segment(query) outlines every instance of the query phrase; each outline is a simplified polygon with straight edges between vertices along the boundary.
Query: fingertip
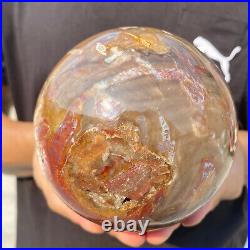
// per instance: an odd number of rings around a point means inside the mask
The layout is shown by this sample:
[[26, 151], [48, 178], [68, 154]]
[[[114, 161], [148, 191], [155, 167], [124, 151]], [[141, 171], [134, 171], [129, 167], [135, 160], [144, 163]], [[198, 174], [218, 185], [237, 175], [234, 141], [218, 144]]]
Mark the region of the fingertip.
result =
[[145, 236], [141, 236], [136, 233], [128, 232], [117, 232], [111, 231], [109, 234], [116, 238], [121, 242], [126, 245], [133, 247], [138, 247], [142, 246], [145, 242]]
[[159, 245], [163, 243], [170, 237], [174, 230], [178, 228], [180, 225], [181, 224], [177, 224], [170, 227], [163, 229], [161, 229], [153, 231], [147, 233], [147, 242], [152, 245]]
[[198, 225], [205, 217], [208, 214], [212, 207], [212, 203], [208, 203], [193, 214], [191, 215], [187, 218], [182, 221], [182, 225], [186, 227], [190, 227]]
[[92, 228], [94, 227], [89, 228], [91, 227], [87, 227], [84, 225], [80, 225], [81, 228], [86, 231], [93, 234], [102, 234], [103, 232], [103, 231], [97, 228]]
[[197, 215], [193, 215], [189, 217], [182, 222], [182, 226], [187, 227], [192, 227], [197, 225], [203, 220], [204, 216]]
[[82, 218], [81, 217], [81, 222], [80, 220], [78, 224], [82, 227], [80, 228], [82, 228], [86, 231], [90, 233], [98, 234], [102, 234], [104, 232], [101, 227], [101, 226], [90, 221], [86, 219]]

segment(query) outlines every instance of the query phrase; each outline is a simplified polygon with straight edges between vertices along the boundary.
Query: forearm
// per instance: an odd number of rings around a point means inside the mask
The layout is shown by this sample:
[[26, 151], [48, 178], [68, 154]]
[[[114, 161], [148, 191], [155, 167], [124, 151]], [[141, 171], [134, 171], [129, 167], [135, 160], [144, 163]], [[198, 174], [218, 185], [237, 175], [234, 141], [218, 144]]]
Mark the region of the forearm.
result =
[[14, 121], [10, 120], [6, 115], [2, 115], [2, 158], [3, 172], [11, 174], [15, 174], [19, 176], [30, 176], [32, 173], [32, 160], [34, 149], [34, 141], [33, 124], [30, 122], [22, 122]]

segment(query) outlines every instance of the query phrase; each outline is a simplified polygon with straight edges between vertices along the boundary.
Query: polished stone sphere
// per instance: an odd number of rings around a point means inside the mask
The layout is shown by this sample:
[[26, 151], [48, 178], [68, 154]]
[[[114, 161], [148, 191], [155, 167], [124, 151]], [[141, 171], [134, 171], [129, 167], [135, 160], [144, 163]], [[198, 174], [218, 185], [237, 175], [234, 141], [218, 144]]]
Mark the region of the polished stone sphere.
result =
[[93, 222], [100, 223], [105, 219], [111, 219], [115, 216], [126, 221], [132, 219], [150, 219], [150, 228], [159, 228], [178, 222], [198, 209], [212, 197], [221, 185], [230, 170], [237, 139], [237, 126], [234, 105], [228, 89], [218, 68], [186, 40], [165, 31], [151, 28], [135, 27], [124, 27], [103, 32], [84, 40], [65, 55], [52, 71], [45, 83], [38, 100], [35, 115], [35, 135], [38, 155], [44, 172], [58, 194], [65, 203], [78, 213]]

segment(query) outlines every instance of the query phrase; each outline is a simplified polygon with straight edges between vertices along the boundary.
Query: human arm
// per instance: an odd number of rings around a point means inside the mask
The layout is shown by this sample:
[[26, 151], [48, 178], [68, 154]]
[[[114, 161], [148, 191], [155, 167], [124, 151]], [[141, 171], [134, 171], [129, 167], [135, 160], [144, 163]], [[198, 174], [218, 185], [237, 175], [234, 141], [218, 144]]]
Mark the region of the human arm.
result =
[[34, 149], [34, 143], [33, 122], [24, 122], [11, 120], [9, 117], [2, 113], [2, 157], [3, 173], [12, 174], [19, 176], [25, 177], [32, 176], [32, 160]]

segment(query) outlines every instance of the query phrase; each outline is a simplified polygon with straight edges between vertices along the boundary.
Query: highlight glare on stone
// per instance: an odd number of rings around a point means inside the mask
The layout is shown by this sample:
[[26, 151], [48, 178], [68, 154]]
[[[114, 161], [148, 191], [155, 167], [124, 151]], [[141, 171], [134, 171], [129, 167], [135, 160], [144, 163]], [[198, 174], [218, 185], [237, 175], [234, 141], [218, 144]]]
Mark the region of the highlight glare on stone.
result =
[[135, 219], [150, 219], [150, 228], [161, 227], [179, 221], [193, 212], [206, 202], [218, 189], [229, 171], [236, 143], [237, 127], [234, 106], [229, 92], [217, 68], [190, 44], [181, 38], [164, 31], [150, 28], [134, 27], [126, 27], [103, 32], [84, 41], [67, 53], [50, 74], [40, 94], [35, 114], [35, 130], [37, 150], [43, 167], [49, 179], [64, 202], [81, 215], [97, 223], [101, 223], [103, 219], [112, 219], [115, 215], [124, 220]]

